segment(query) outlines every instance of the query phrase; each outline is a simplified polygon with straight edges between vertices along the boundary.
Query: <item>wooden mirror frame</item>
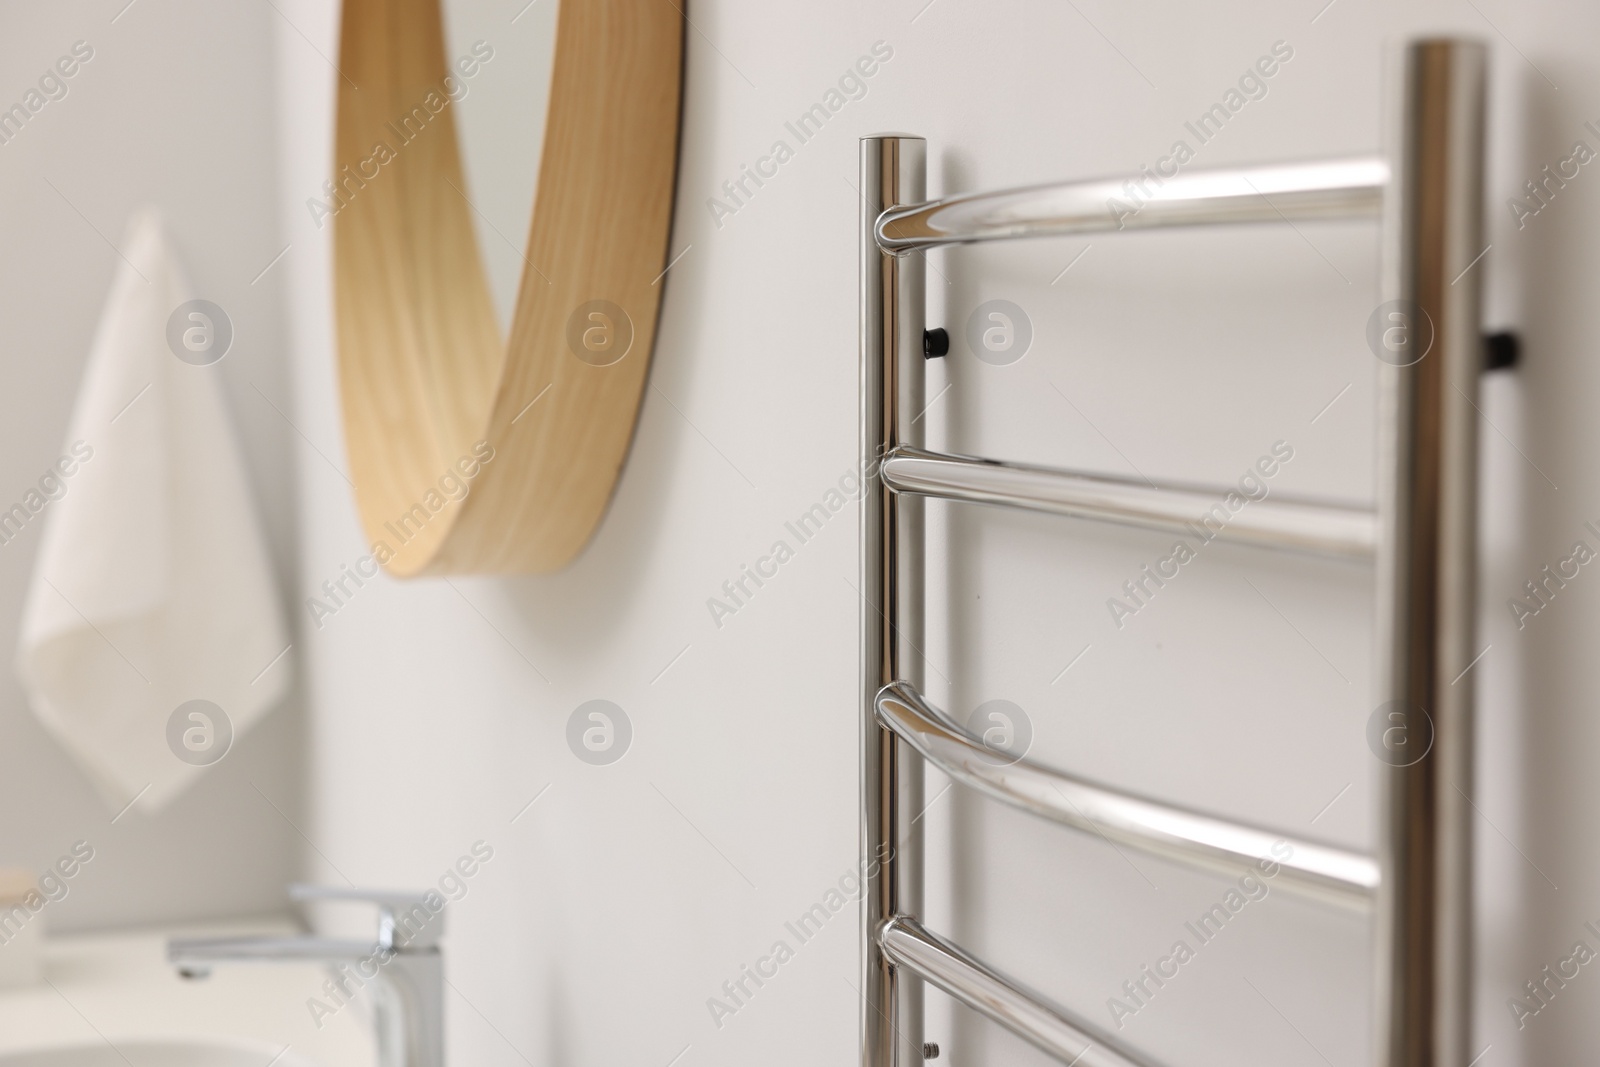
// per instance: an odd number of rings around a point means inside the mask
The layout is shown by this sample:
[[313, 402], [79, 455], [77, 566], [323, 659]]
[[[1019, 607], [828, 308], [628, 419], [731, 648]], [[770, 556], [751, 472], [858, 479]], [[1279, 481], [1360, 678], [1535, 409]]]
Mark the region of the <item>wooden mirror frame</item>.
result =
[[342, 17], [334, 177], [324, 190], [332, 219], [339, 375], [347, 448], [362, 524], [377, 561], [395, 576], [549, 571], [564, 565], [583, 548], [604, 514], [632, 439], [655, 336], [670, 237], [681, 99], [684, 17], [676, 5], [655, 0], [559, 0], [550, 101], [533, 214], [509, 341], [503, 345], [476, 238], [450, 97], [472, 60], [447, 61], [439, 0], [345, 0]]

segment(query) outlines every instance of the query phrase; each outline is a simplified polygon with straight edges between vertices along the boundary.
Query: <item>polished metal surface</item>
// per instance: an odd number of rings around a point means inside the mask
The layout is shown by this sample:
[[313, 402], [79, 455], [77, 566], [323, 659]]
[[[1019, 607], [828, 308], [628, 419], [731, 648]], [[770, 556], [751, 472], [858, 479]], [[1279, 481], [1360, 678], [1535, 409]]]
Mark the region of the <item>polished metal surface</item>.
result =
[[883, 924], [877, 937], [883, 952], [892, 963], [916, 975], [1047, 1052], [1076, 1067], [1155, 1067], [1156, 1061], [1131, 1053], [1094, 1025], [1007, 976], [997, 972], [956, 945], [926, 930], [914, 918], [899, 916]]
[[884, 212], [875, 232], [880, 246], [895, 253], [960, 243], [1147, 228], [1231, 223], [1294, 222], [1344, 218], [1377, 218], [1389, 170], [1383, 159], [1365, 158], [1184, 172], [1168, 177], [1146, 174], [1050, 184], [950, 198]]
[[897, 446], [922, 444], [915, 416], [923, 407], [924, 264], [922, 255], [890, 256], [877, 248], [873, 227], [882, 210], [925, 198], [925, 141], [909, 136], [878, 136], [861, 140], [861, 369], [863, 497], [861, 507], [861, 802], [862, 952], [861, 1059], [863, 1067], [920, 1067], [922, 1060], [922, 982], [888, 965], [875, 936], [883, 920], [898, 913], [921, 913], [923, 880], [920, 815], [922, 808], [922, 762], [877, 721], [875, 694], [887, 682], [899, 678], [921, 681], [923, 501], [894, 495], [878, 475], [879, 460]]
[[1370, 910], [1379, 878], [1377, 863], [1369, 857], [1264, 828], [1250, 826], [1128, 794], [1058, 770], [990, 748], [905, 683], [886, 685], [877, 698], [879, 719], [931, 763], [952, 778], [991, 797], [1075, 829], [1100, 835], [1110, 842], [1232, 877], [1249, 872], [1270, 892], [1277, 887], [1339, 906]]
[[[1179, 532], [1204, 543], [1217, 539], [1272, 548], [1369, 559], [1375, 551], [1377, 536], [1376, 516], [1370, 510], [1276, 498], [1249, 500], [1232, 487], [1212, 488], [1156, 483], [985, 459], [936, 453], [900, 446], [885, 459], [881, 476], [897, 492], [1035, 510], [1075, 517]], [[1224, 503], [1230, 494], [1241, 504], [1236, 512]]]
[[1401, 714], [1402, 737], [1422, 746], [1424, 722], [1431, 722], [1432, 743], [1420, 759], [1386, 759], [1381, 778], [1379, 851], [1382, 879], [1377, 935], [1376, 1062], [1381, 1067], [1462, 1067], [1482, 1054], [1472, 1038], [1472, 912], [1473, 676], [1465, 673], [1479, 652], [1475, 635], [1477, 396], [1482, 357], [1479, 285], [1484, 271], [1471, 267], [1486, 249], [1482, 216], [1485, 49], [1475, 42], [1445, 39], [1413, 42], [1395, 57], [1398, 94], [1388, 135], [1394, 184], [1385, 209], [1384, 300], [1396, 302], [1415, 338], [1430, 330], [1433, 344], [1408, 366], [1384, 365], [1380, 379], [1381, 414], [1378, 687], [1374, 714]]
[[[206, 978], [215, 966], [254, 963], [319, 962], [329, 965], [332, 983], [341, 993], [323, 992], [328, 1006], [339, 1006], [359, 988], [369, 988], [376, 1039], [378, 1067], [444, 1067], [442, 954], [434, 941], [399, 943], [395, 938], [397, 928], [403, 936], [408, 909], [424, 901], [425, 894], [293, 886], [290, 893], [296, 900], [335, 899], [374, 903], [381, 911], [379, 937], [370, 941], [328, 938], [311, 935], [224, 938], [174, 938], [167, 943], [168, 962], [185, 978]], [[424, 924], [436, 938], [444, 914], [428, 912], [432, 921]]]
[[442, 911], [435, 912], [427, 907], [427, 894], [401, 891], [368, 890], [349, 887], [333, 887], [296, 883], [289, 886], [290, 899], [297, 902], [329, 901], [366, 903], [376, 906], [379, 917], [378, 943], [386, 948], [401, 945], [411, 948], [424, 948], [436, 945], [444, 930], [444, 915]]
[[291, 935], [278, 937], [173, 938], [167, 944], [167, 960], [190, 977], [201, 977], [216, 963], [304, 961], [346, 963], [381, 954], [384, 946], [372, 941], [326, 938], [313, 935]]
[[[1172, 859], [1229, 873], [1270, 856], [1276, 884], [1356, 907], [1375, 907], [1377, 1067], [1462, 1067], [1481, 1058], [1472, 1036], [1472, 818], [1474, 602], [1478, 377], [1483, 361], [1479, 306], [1483, 231], [1484, 48], [1473, 41], [1415, 41], [1396, 53], [1396, 97], [1383, 158], [1053, 184], [921, 203], [922, 146], [916, 138], [886, 137], [863, 141], [863, 458], [871, 471], [863, 511], [863, 864], [878, 867], [864, 903], [863, 1067], [909, 1067], [920, 1035], [920, 977], [1068, 1062], [1113, 1067], [1139, 1062], [1084, 1023], [920, 927], [920, 851], [893, 851], [922, 790], [907, 785], [918, 755], [970, 787], [1055, 821]], [[1135, 797], [990, 749], [919, 696], [920, 514], [906, 507], [926, 496], [1019, 507], [1165, 529], [1186, 529], [1217, 496], [1196, 486], [1141, 486], [1131, 481], [926, 452], [901, 423], [920, 404], [921, 250], [956, 243], [1165, 226], [1369, 217], [1384, 219], [1384, 322], [1430, 343], [1381, 353], [1378, 513], [1269, 498], [1241, 508], [1216, 532], [1233, 540], [1377, 560], [1379, 655], [1375, 708], [1382, 793], [1378, 856], [1374, 859]], [[1398, 759], [1386, 748], [1395, 734], [1417, 746]], [[914, 182], [906, 178], [911, 143], [917, 144]]]

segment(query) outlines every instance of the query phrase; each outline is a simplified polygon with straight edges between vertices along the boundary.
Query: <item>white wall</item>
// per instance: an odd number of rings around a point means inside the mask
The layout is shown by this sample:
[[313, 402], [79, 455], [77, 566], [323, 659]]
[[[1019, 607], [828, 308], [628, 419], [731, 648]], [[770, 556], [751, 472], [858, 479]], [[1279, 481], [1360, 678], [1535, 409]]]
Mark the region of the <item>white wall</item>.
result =
[[[288, 383], [283, 350], [281, 268], [260, 274], [282, 247], [273, 213], [276, 147], [271, 55], [262, 45], [276, 17], [267, 6], [210, 4], [200, 0], [148, 0], [123, 11], [125, 0], [9, 7], [0, 20], [0, 100], [9, 108], [80, 39], [94, 54], [67, 83], [67, 95], [46, 105], [0, 152], [0, 352], [0, 507], [18, 501], [62, 451], [74, 397], [104, 301], [121, 260], [118, 251], [130, 214], [147, 203], [162, 208], [174, 244], [198, 292], [224, 307], [235, 326], [234, 348], [212, 370], [222, 376], [280, 575], [293, 572], [296, 496], [286, 461], [295, 434], [272, 405], [286, 408]], [[71, 884], [70, 896], [46, 913], [57, 931], [281, 910], [300, 840], [284, 815], [298, 819], [300, 729], [297, 696], [269, 715], [191, 790], [156, 817], [130, 811], [115, 822], [85, 777], [32, 716], [12, 670], [0, 674], [0, 866], [42, 869], [82, 838], [95, 848], [95, 858]], [[20, 612], [45, 521], [34, 520], [0, 551], [0, 658], [12, 662]]]
[[[1579, 939], [1599, 912], [1591, 765], [1600, 746], [1584, 697], [1597, 678], [1584, 644], [1600, 595], [1585, 577], [1518, 634], [1504, 602], [1600, 514], [1592, 424], [1594, 303], [1585, 297], [1600, 180], [1585, 173], [1519, 233], [1504, 201], [1600, 116], [1593, 10], [1571, 3], [1208, 5], [1203, 9], [911, 0], [893, 4], [693, 5], [674, 267], [638, 436], [609, 517], [585, 555], [555, 576], [371, 583], [318, 630], [299, 608], [312, 689], [309, 863], [316, 876], [391, 885], [429, 885], [478, 838], [496, 849], [450, 917], [450, 1051], [456, 1063], [849, 1063], [857, 1033], [855, 911], [842, 912], [720, 1029], [706, 1003], [786, 932], [856, 862], [856, 533], [854, 508], [839, 514], [739, 612], [716, 627], [705, 604], [856, 463], [857, 137], [889, 128], [928, 136], [932, 194], [1130, 170], [1153, 161], [1276, 40], [1295, 56], [1199, 156], [1196, 166], [1375, 151], [1379, 144], [1381, 43], [1422, 30], [1473, 33], [1493, 48], [1491, 251], [1482, 261], [1492, 321], [1524, 332], [1527, 365], [1485, 382], [1484, 658], [1469, 677], [1482, 696], [1480, 1032], [1485, 1065], [1574, 1062], [1596, 1040], [1600, 981], [1585, 972], [1519, 1033], [1505, 1000]], [[1370, 845], [1374, 779], [1362, 732], [1371, 708], [1370, 571], [1213, 546], [1120, 631], [1104, 603], [1169, 538], [971, 509], [935, 515], [930, 693], [959, 714], [998, 697], [1027, 709], [1039, 756], [1097, 778], [1357, 848]], [[1347, 224], [1029, 244], [940, 254], [929, 273], [932, 314], [957, 340], [930, 380], [929, 441], [954, 450], [1217, 483], [1234, 479], [1279, 439], [1295, 448], [1276, 489], [1364, 503], [1372, 498], [1374, 362], [1362, 334], [1376, 297], [1376, 227]], [[1090, 1018], [1227, 886], [950, 793], [932, 804], [934, 920]], [[1365, 1063], [1368, 1048], [1366, 925], [1273, 896], [1252, 906], [1124, 1028], [1128, 1040], [1174, 1063]], [[340, 462], [326, 242], [303, 207], [327, 172], [336, 30], [333, 5], [298, 0], [277, 28], [285, 150], [281, 196], [292, 291], [302, 530], [302, 598], [364, 550]], [[863, 99], [849, 104], [737, 213], [715, 224], [705, 201], [758, 156], [878, 40], [894, 48]], [[980, 365], [960, 338], [973, 307], [995, 297], [1022, 305], [1036, 329], [1033, 351], [1011, 368]], [[571, 711], [595, 697], [621, 704], [636, 731], [627, 757], [606, 768], [580, 763], [563, 741]], [[1043, 1062], [1020, 1042], [932, 999], [930, 1033], [953, 1063]]]

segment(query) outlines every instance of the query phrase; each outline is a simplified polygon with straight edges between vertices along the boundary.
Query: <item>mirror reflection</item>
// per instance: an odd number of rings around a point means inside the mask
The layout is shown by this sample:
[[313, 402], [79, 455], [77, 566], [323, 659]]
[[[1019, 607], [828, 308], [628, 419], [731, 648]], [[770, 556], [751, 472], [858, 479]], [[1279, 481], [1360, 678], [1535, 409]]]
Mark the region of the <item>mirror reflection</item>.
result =
[[478, 245], [503, 336], [508, 334], [525, 263], [526, 247], [533, 214], [551, 85], [558, 4], [552, 0], [511, 5], [501, 0], [441, 0], [447, 55], [461, 87], [454, 108], [461, 161]]

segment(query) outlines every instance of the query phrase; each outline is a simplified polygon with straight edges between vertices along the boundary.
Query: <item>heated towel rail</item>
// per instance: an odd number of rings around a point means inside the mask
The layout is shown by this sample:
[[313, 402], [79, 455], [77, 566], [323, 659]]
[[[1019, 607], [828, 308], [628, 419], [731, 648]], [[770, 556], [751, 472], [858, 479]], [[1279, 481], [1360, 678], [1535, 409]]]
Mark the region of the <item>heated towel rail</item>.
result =
[[[1275, 840], [1294, 845], [1280, 884], [1327, 902], [1371, 911], [1375, 930], [1375, 1062], [1382, 1067], [1460, 1067], [1470, 1061], [1472, 703], [1470, 685], [1451, 684], [1472, 664], [1473, 645], [1477, 381], [1483, 362], [1477, 270], [1482, 243], [1484, 48], [1475, 42], [1430, 38], [1397, 49], [1385, 153], [1377, 158], [1178, 174], [1151, 188], [1135, 214], [1108, 211], [1108, 200], [1129, 197], [1122, 180], [1065, 183], [925, 202], [925, 141], [901, 134], [864, 138], [861, 152], [862, 236], [861, 249], [862, 451], [870, 473], [862, 509], [862, 816], [863, 906], [862, 1067], [911, 1067], [923, 1060], [922, 989], [928, 982], [1064, 1061], [1087, 1067], [1147, 1067], [1155, 1061], [921, 925], [923, 761], [962, 784], [1038, 815], [1168, 859], [1228, 872], [1262, 860]], [[1384, 297], [1414, 328], [1381, 366], [1378, 511], [1266, 500], [1233, 518], [1225, 535], [1258, 546], [1367, 557], [1377, 564], [1378, 707], [1389, 707], [1402, 727], [1432, 727], [1432, 748], [1416, 763], [1383, 766], [1377, 855], [1367, 856], [1125, 793], [1026, 759], [1007, 765], [922, 694], [923, 497], [979, 502], [1164, 529], [1195, 520], [1214, 496], [1169, 486], [929, 452], [922, 439], [925, 324], [923, 251], [952, 244], [1137, 228], [1355, 218], [1382, 219]]]

